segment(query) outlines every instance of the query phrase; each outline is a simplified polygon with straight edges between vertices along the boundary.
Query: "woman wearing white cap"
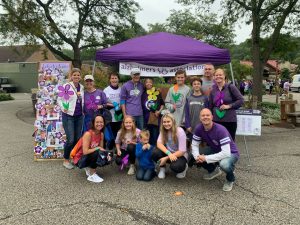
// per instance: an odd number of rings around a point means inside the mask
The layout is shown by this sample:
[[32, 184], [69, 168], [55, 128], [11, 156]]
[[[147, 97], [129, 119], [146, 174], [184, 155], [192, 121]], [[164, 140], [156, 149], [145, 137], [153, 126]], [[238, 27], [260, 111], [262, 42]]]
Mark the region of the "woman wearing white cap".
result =
[[89, 130], [91, 126], [91, 122], [95, 115], [100, 114], [99, 110], [106, 108], [107, 100], [105, 93], [101, 90], [95, 88], [94, 77], [91, 75], [86, 75], [84, 78], [85, 84], [84, 105], [84, 111], [85, 115], [84, 124], [84, 131]]

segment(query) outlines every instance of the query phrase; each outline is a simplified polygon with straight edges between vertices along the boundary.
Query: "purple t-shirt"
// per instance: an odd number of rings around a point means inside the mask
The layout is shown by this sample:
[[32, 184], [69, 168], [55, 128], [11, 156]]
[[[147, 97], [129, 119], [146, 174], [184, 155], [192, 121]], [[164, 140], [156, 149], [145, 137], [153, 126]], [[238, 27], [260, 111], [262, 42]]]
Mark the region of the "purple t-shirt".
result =
[[84, 96], [84, 113], [89, 115], [93, 118], [94, 114], [98, 109], [98, 105], [103, 105], [107, 103], [107, 99], [106, 95], [102, 90], [98, 89], [96, 89], [96, 90], [90, 93], [90, 92], [85, 91]]
[[[82, 97], [80, 96], [78, 97], [77, 95], [77, 99], [75, 109], [73, 116], [78, 116], [82, 115]], [[80, 86], [79, 84], [76, 88], [78, 94], [79, 92], [80, 94]]]
[[142, 83], [140, 82], [139, 82], [136, 84], [135, 85], [131, 80], [127, 82], [122, 86], [120, 95], [121, 103], [125, 100], [126, 114], [133, 116], [139, 116], [143, 115], [142, 105], [141, 100], [141, 98], [143, 91], [144, 88]]
[[231, 155], [232, 154], [238, 157], [239, 157], [239, 151], [235, 143], [232, 139], [229, 133], [225, 127], [219, 124], [215, 123], [213, 123], [213, 125], [211, 129], [207, 131], [205, 131], [204, 126], [201, 124], [197, 125], [194, 132], [193, 139], [194, 140], [198, 142], [206, 142], [209, 147], [216, 153], [217, 153], [221, 152], [221, 148], [223, 145], [230, 144]]

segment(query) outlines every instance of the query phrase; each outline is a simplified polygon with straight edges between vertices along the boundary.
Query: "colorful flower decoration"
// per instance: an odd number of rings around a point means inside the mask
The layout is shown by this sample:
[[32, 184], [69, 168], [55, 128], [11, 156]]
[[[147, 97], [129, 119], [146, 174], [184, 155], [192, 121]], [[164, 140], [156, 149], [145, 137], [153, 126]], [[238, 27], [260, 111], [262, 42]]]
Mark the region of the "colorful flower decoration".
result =
[[50, 105], [52, 101], [50, 100], [52, 99], [46, 99], [45, 101], [45, 105]]
[[60, 106], [59, 105], [55, 105], [54, 108], [55, 113], [56, 112], [60, 112], [61, 110]]
[[159, 91], [155, 90], [155, 87], [153, 87], [149, 90], [147, 90], [148, 98], [148, 100], [155, 100], [153, 101], [157, 100], [157, 96], [159, 95]]
[[34, 151], [35, 153], [40, 154], [42, 151], [42, 147], [38, 145], [39, 146], [35, 146]]
[[41, 103], [36, 103], [35, 105], [35, 109], [40, 110], [43, 108], [43, 104]]
[[71, 95], [74, 95], [74, 91], [70, 90], [71, 87], [70, 84], [66, 84], [68, 85], [65, 85], [65, 87], [61, 86], [58, 86], [58, 90], [60, 91], [58, 94], [58, 96], [63, 98], [65, 100], [69, 100]]
[[86, 105], [87, 109], [97, 110], [98, 108], [98, 107], [96, 103], [96, 99], [94, 95], [90, 95], [90, 98], [86, 101]]
[[39, 84], [40, 87], [44, 87], [45, 85], [45, 81], [40, 81]]
[[56, 138], [60, 139], [62, 137], [62, 133], [60, 132], [56, 132], [55, 135]]
[[181, 93], [178, 93], [179, 86], [176, 84], [174, 86], [174, 93], [172, 93], [172, 96], [174, 103], [177, 103], [180, 99], [182, 95]]
[[52, 85], [48, 85], [47, 88], [48, 92], [53, 92], [54, 88]]

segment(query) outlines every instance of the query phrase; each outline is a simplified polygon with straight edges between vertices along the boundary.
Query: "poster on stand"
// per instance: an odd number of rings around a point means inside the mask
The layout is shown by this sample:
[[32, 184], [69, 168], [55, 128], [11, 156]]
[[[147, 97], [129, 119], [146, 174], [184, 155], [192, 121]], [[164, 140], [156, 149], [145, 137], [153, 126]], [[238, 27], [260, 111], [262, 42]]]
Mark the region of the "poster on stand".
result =
[[71, 62], [40, 62], [38, 70], [38, 83], [37, 102], [35, 106], [36, 110], [36, 119], [34, 125], [34, 160], [39, 161], [59, 159], [63, 159], [63, 149], [66, 138], [62, 124], [60, 107], [57, 103], [58, 86], [63, 85], [65, 82], [71, 69]]

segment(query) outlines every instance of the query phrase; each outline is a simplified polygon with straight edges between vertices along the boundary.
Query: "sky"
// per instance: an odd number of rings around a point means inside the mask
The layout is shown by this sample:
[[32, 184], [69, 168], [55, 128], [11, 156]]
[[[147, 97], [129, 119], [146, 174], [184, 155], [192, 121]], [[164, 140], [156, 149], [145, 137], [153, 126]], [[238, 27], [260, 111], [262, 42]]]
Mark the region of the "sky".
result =
[[[136, 2], [138, 2], [142, 9], [140, 12], [138, 12], [136, 16], [137, 22], [141, 24], [144, 28], [148, 29], [148, 24], [151, 23], [164, 23], [170, 14], [170, 10], [174, 9], [177, 10], [183, 9], [182, 5], [177, 4], [175, 0], [136, 0]], [[248, 26], [244, 24], [240, 24], [235, 27], [236, 33], [235, 31], [236, 36], [234, 40], [235, 40], [236, 44], [238, 44], [244, 41], [248, 38], [250, 38], [251, 30], [251, 26]], [[216, 12], [220, 9], [220, 5], [218, 0], [214, 6], [212, 6], [212, 11]]]

